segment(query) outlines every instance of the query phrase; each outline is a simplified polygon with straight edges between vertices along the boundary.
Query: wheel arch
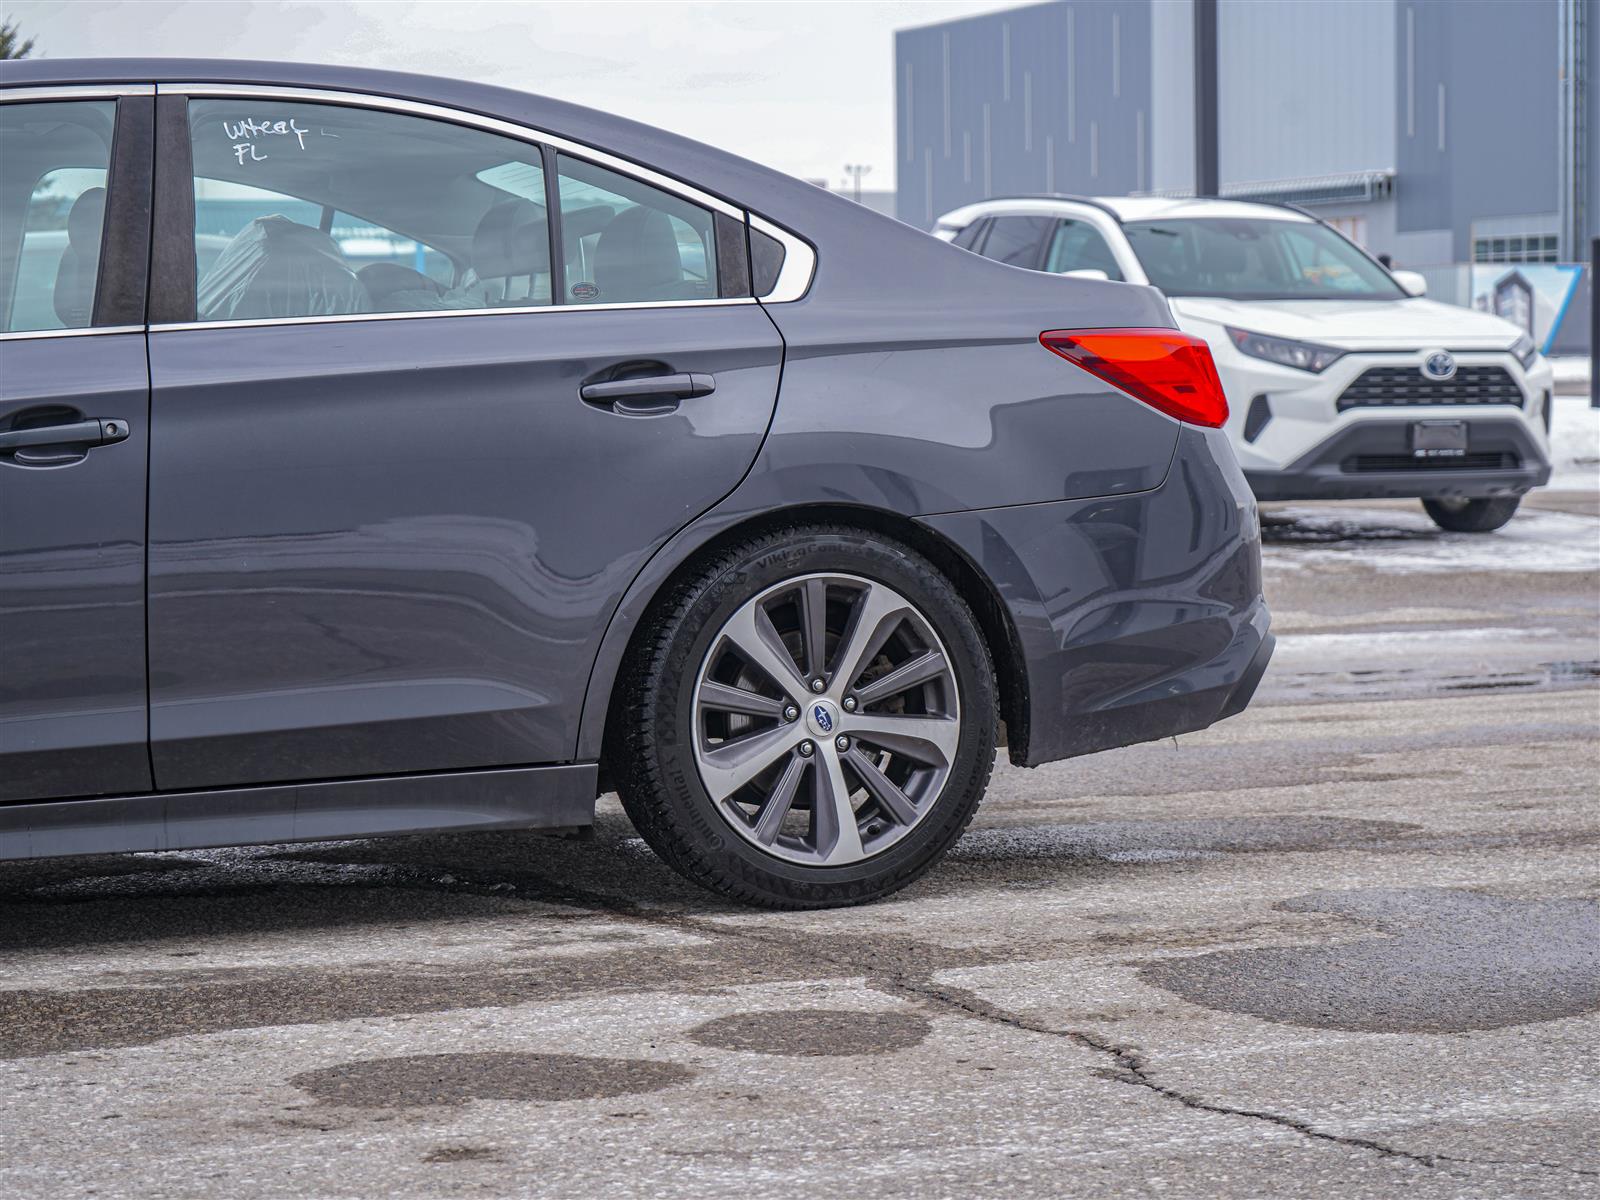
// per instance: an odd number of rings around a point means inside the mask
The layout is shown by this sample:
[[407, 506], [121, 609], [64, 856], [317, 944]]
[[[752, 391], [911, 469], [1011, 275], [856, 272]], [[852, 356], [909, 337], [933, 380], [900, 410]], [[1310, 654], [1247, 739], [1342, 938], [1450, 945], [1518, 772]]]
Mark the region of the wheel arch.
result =
[[609, 790], [611, 774], [607, 765], [614, 746], [610, 721], [621, 690], [616, 686], [661, 605], [700, 564], [735, 542], [797, 525], [822, 524], [845, 526], [897, 540], [927, 558], [967, 603], [992, 654], [1000, 710], [1013, 762], [1025, 755], [1028, 733], [1028, 680], [1017, 629], [997, 590], [961, 549], [939, 533], [902, 514], [866, 506], [836, 503], [800, 505], [752, 514], [704, 532], [690, 544], [680, 544], [692, 531], [679, 534], [679, 547], [669, 546], [638, 576], [614, 614], [600, 645], [584, 702], [577, 751], [578, 761], [600, 760], [600, 790]]

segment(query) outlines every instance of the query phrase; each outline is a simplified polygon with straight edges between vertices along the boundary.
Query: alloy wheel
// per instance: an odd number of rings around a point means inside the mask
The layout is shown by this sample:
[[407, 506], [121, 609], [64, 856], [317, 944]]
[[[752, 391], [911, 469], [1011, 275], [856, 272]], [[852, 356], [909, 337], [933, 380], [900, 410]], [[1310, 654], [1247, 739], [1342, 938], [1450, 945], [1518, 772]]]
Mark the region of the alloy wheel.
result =
[[904, 596], [882, 583], [842, 572], [800, 576], [767, 589], [737, 609], [718, 632], [701, 664], [693, 698], [694, 752], [700, 778], [715, 806], [734, 831], [767, 854], [805, 865], [843, 867], [881, 853], [910, 832], [937, 803], [954, 765], [962, 727], [958, 687], [948, 653], [929, 620]]

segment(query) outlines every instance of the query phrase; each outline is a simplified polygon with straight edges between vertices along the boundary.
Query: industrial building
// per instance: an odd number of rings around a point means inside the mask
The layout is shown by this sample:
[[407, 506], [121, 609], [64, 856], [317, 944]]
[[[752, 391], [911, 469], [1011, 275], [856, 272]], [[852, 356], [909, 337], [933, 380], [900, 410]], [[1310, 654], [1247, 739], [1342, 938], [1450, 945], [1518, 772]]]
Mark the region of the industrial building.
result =
[[[1218, 156], [1221, 195], [1306, 205], [1373, 251], [1408, 265], [1583, 262], [1600, 225], [1599, 94], [1586, 84], [1600, 44], [1593, 0], [1217, 0]], [[926, 229], [943, 212], [989, 196], [1041, 192], [1192, 195], [1195, 187], [1195, 0], [1062, 0], [901, 31], [895, 44], [897, 216]]]

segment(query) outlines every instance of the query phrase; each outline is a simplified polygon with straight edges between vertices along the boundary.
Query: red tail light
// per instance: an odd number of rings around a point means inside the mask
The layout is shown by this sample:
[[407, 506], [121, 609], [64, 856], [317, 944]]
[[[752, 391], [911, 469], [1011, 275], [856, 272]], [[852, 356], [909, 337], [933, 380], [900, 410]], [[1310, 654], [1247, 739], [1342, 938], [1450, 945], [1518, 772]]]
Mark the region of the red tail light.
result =
[[1227, 401], [1208, 346], [1202, 339], [1168, 328], [1135, 328], [1131, 329], [1061, 330], [1041, 332], [1039, 340], [1046, 348], [1162, 412], [1182, 421], [1209, 427], [1222, 427], [1228, 416]]

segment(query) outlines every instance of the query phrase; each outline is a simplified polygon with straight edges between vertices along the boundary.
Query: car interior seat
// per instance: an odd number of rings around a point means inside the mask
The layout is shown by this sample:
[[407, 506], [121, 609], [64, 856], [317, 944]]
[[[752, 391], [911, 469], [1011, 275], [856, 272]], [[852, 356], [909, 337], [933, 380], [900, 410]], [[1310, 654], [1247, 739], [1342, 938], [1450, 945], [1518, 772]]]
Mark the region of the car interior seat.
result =
[[542, 274], [548, 277], [550, 270], [548, 227], [545, 207], [524, 199], [511, 199], [495, 204], [483, 215], [474, 234], [471, 251], [472, 271], [486, 306], [505, 306], [546, 302], [547, 298], [535, 298], [535, 277]]
[[203, 321], [331, 315], [372, 311], [368, 295], [333, 239], [321, 231], [293, 221], [279, 214], [252, 219], [225, 247], [197, 287], [197, 315]]
[[666, 212], [637, 205], [615, 215], [600, 234], [595, 252], [594, 281], [600, 291], [595, 298], [602, 303], [700, 298], [706, 293], [700, 281], [685, 279], [676, 235]]
[[65, 328], [86, 328], [91, 322], [106, 200], [106, 189], [95, 187], [84, 190], [74, 201], [68, 215], [66, 244], [59, 263], [54, 289], [53, 302], [55, 313]]
[[364, 266], [355, 273], [377, 311], [408, 311], [420, 309], [441, 309], [447, 306], [443, 299], [447, 289], [436, 280], [416, 270], [391, 262], [375, 262]]

